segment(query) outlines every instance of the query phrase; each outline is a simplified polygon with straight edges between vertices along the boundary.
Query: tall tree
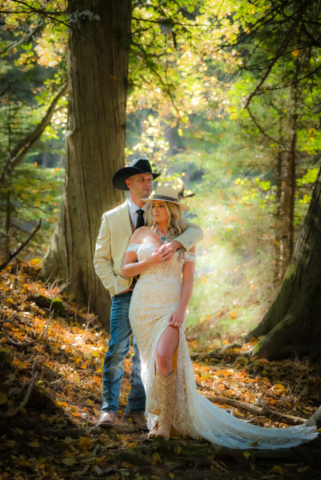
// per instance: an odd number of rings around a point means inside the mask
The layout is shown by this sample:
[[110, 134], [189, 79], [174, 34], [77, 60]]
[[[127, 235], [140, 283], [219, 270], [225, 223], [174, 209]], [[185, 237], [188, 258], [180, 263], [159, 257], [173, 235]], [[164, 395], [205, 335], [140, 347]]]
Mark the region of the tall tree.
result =
[[258, 326], [249, 334], [248, 338], [264, 336], [255, 346], [252, 353], [257, 353], [261, 357], [273, 359], [291, 355], [308, 355], [314, 360], [321, 361], [321, 324], [320, 320], [321, 298], [321, 221], [321, 170], [320, 170], [313, 194], [310, 206], [300, 235], [295, 247], [294, 253], [281, 287], [275, 300]]
[[124, 165], [124, 157], [126, 118], [126, 103], [130, 29], [131, 25], [131, 1], [104, 0], [80, 0], [76, 2], [69, 1], [69, 20], [76, 28], [70, 29], [68, 62], [69, 120], [67, 137], [66, 172], [66, 190], [59, 223], [53, 235], [49, 251], [44, 260], [44, 273], [47, 277], [56, 276], [70, 280], [71, 289], [78, 301], [89, 305], [104, 320], [110, 300], [108, 294], [95, 274], [93, 264], [95, 244], [103, 212], [113, 208], [124, 200], [122, 192], [116, 191], [111, 187], [111, 178], [114, 172]]
[[[250, 53], [246, 68], [259, 73], [259, 78], [255, 87], [245, 102], [245, 109], [249, 107], [254, 98], [282, 88], [288, 90], [289, 108], [285, 158], [286, 182], [283, 201], [283, 211], [288, 223], [293, 225], [294, 215], [294, 198], [296, 158], [298, 147], [298, 121], [300, 116], [302, 124], [306, 121], [306, 114], [299, 102], [300, 94], [304, 104], [306, 113], [310, 102], [308, 90], [314, 91], [314, 99], [312, 103], [315, 113], [320, 111], [319, 96], [317, 86], [320, 76], [319, 54], [321, 45], [318, 32], [320, 24], [320, 2], [308, 0], [287, 0], [264, 4], [254, 3], [260, 12], [246, 33], [259, 41], [258, 45]], [[262, 357], [273, 359], [296, 354], [309, 354], [312, 359], [321, 361], [321, 331], [319, 315], [321, 300], [320, 261], [321, 246], [320, 238], [321, 196], [321, 173], [319, 173], [309, 209], [282, 284], [274, 301], [258, 326], [246, 338], [265, 336], [255, 346], [251, 351]], [[258, 61], [256, 55], [262, 46], [269, 51], [273, 45], [273, 53]], [[287, 229], [289, 233], [288, 240], [288, 251], [291, 256], [293, 247], [293, 229]], [[273, 74], [285, 61], [287, 66], [277, 81]], [[300, 149], [306, 149], [301, 143]]]

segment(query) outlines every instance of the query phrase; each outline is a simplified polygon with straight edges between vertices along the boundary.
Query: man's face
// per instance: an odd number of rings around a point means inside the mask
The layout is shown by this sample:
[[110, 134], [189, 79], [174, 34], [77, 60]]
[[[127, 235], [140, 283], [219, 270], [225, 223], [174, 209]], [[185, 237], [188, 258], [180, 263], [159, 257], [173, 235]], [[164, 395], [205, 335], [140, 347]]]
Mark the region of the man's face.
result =
[[138, 174], [130, 177], [126, 181], [126, 183], [131, 192], [136, 195], [142, 198], [148, 198], [150, 195], [152, 191], [153, 183], [153, 176], [149, 174]]

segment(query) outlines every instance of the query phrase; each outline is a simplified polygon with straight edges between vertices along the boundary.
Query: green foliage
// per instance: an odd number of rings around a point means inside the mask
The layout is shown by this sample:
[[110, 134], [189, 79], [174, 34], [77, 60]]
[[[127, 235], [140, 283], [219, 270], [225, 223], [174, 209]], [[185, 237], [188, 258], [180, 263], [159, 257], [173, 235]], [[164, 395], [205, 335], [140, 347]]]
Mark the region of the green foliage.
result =
[[[6, 225], [8, 193], [10, 197], [10, 218], [9, 245], [11, 251], [15, 250], [28, 236], [29, 233], [41, 218], [42, 222], [42, 227], [22, 254], [28, 257], [42, 255], [46, 250], [55, 226], [58, 220], [58, 216], [63, 193], [63, 188], [64, 170], [59, 168], [51, 169], [47, 169], [26, 163], [22, 165], [15, 170], [15, 174], [9, 187], [1, 188], [0, 199], [0, 225]], [[2, 249], [4, 251], [5, 236], [9, 233], [3, 228], [0, 229]]]

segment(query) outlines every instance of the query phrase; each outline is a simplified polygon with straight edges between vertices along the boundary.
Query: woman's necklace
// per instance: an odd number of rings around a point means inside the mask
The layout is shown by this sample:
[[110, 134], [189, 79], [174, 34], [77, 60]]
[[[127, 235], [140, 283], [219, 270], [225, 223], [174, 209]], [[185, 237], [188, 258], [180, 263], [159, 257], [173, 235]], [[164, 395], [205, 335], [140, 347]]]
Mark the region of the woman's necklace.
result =
[[161, 236], [161, 235], [158, 230], [156, 226], [156, 233], [160, 236], [161, 242], [162, 245], [166, 243], [167, 241], [167, 236]]

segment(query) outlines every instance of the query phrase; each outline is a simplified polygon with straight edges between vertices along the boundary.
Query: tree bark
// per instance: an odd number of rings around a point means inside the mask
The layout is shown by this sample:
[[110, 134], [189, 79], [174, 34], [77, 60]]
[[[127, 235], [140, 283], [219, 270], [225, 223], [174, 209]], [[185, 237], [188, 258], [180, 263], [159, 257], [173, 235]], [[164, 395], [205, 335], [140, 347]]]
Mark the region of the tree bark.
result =
[[279, 291], [275, 300], [258, 326], [246, 338], [265, 336], [255, 345], [251, 353], [269, 359], [276, 359], [296, 355], [309, 355], [312, 360], [321, 362], [321, 254], [321, 168], [314, 189], [310, 206], [301, 232], [295, 246], [293, 257], [290, 263]]
[[[281, 235], [280, 231], [281, 225], [281, 208], [282, 186], [282, 165], [283, 153], [280, 144], [279, 146], [276, 159], [276, 200], [277, 206], [275, 216], [275, 229], [274, 252], [274, 281], [275, 285], [279, 285], [284, 275], [285, 269], [283, 272], [283, 264], [281, 254]], [[282, 126], [281, 124], [279, 138], [281, 139], [282, 130]]]
[[[79, 29], [70, 30], [68, 63], [69, 79], [69, 130], [66, 142], [66, 189], [60, 219], [51, 241], [50, 248], [44, 260], [43, 272], [46, 277], [57, 276], [71, 282], [71, 290], [77, 302], [87, 305], [98, 314], [101, 322], [107, 326], [109, 312], [110, 298], [94, 271], [93, 264], [94, 250], [103, 212], [114, 208], [124, 200], [123, 192], [113, 189], [111, 182], [112, 175], [124, 165], [127, 84], [131, 15], [131, 0], [125, 0], [81, 0], [69, 3], [69, 14], [79, 18]], [[81, 16], [77, 12], [87, 11], [99, 16], [99, 20]]]
[[296, 179], [296, 154], [297, 132], [297, 85], [290, 87], [288, 107], [289, 113], [288, 125], [289, 135], [287, 143], [287, 149], [284, 156], [284, 162], [281, 162], [281, 190], [279, 220], [280, 264], [280, 279], [282, 279], [285, 273], [293, 254], [294, 242], [294, 213], [295, 201]]

